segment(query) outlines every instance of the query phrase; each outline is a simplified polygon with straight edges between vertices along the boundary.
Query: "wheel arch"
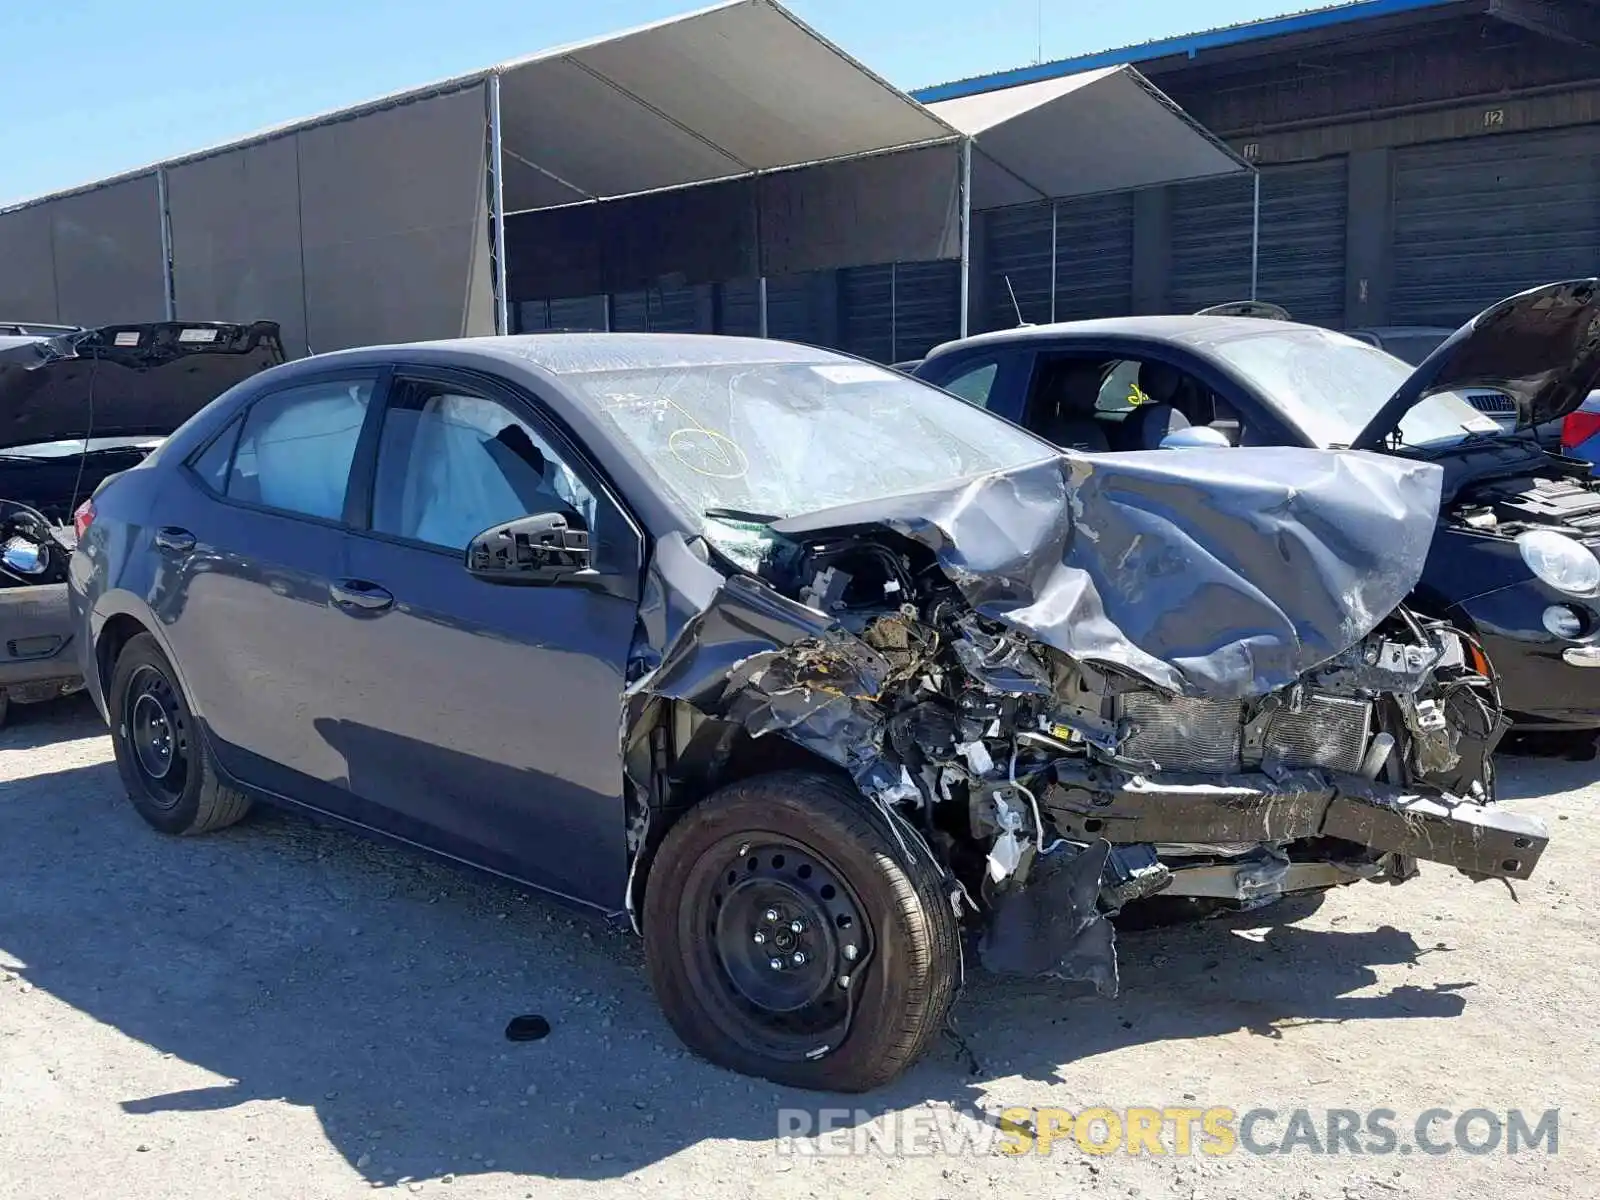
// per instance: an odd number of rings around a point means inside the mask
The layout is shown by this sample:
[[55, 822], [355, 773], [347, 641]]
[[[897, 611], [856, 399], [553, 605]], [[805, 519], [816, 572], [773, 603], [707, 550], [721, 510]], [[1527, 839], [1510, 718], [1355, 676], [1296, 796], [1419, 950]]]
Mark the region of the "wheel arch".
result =
[[[117, 612], [108, 617], [101, 628], [94, 646], [94, 659], [102, 691], [108, 692], [115, 664], [123, 649], [133, 638], [151, 631], [146, 624], [131, 614], [124, 612]], [[109, 704], [109, 694], [106, 698]]]
[[[740, 727], [730, 732], [731, 741], [714, 769], [698, 775], [674, 787], [669, 805], [651, 807], [645, 844], [633, 855], [626, 898], [629, 913], [641, 914], [657, 850], [672, 827], [707, 798], [729, 784], [759, 776], [797, 770], [829, 776], [846, 783], [859, 795], [852, 777], [839, 764], [782, 734], [754, 737]], [[860, 797], [864, 810], [869, 806], [865, 796]]]

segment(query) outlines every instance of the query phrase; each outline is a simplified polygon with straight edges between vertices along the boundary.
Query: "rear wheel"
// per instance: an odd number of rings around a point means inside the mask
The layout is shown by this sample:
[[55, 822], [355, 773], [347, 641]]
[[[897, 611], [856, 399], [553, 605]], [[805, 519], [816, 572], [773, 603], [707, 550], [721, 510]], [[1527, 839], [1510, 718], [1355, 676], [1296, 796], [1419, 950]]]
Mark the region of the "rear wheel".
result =
[[722, 1066], [793, 1086], [859, 1093], [886, 1083], [916, 1061], [940, 1032], [954, 996], [960, 967], [957, 920], [936, 868], [924, 858], [902, 855], [891, 833], [847, 782], [812, 772], [781, 772], [730, 784], [688, 812], [666, 836], [649, 877], [644, 907], [646, 953], [652, 982], [670, 1024], [691, 1049]]
[[153, 637], [145, 632], [129, 639], [116, 659], [108, 694], [115, 755], [119, 773], [134, 807], [149, 824], [166, 834], [186, 835], [204, 833], [233, 824], [247, 814], [251, 802], [245, 794], [223, 783], [171, 666]]

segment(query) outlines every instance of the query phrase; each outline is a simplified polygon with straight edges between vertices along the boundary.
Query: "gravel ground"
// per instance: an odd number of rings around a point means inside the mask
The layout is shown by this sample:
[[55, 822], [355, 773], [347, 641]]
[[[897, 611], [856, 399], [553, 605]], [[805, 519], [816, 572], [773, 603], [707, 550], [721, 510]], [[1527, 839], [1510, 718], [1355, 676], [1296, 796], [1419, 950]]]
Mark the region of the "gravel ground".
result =
[[[1508, 803], [1546, 817], [1556, 838], [1537, 877], [1516, 892], [1433, 867], [1403, 889], [1358, 884], [1291, 924], [1269, 924], [1267, 915], [1122, 937], [1123, 994], [1109, 1003], [1058, 987], [972, 979], [958, 1012], [976, 1064], [946, 1045], [885, 1092], [849, 1100], [784, 1091], [722, 1072], [685, 1054], [657, 1013], [633, 938], [499, 883], [288, 815], [266, 812], [221, 835], [179, 842], [146, 829], [120, 795], [107, 738], [87, 703], [20, 709], [0, 736], [0, 1198], [348, 1197], [384, 1188], [462, 1197], [815, 1197], [862, 1194], [925, 1198], [1007, 1195], [1218, 1198], [1594, 1196], [1600, 1107], [1593, 998], [1600, 994], [1600, 895], [1593, 870], [1600, 844], [1596, 765], [1509, 759], [1503, 768]], [[1101, 1105], [1298, 1109], [1394, 1109], [1401, 1138], [1424, 1109], [1561, 1110], [1559, 1152], [1420, 1155], [1084, 1155], [1068, 1138], [1046, 1156], [946, 1151], [931, 1155], [793, 1156], [779, 1137], [779, 1109], [860, 1108], [881, 1128], [1014, 1107]], [[532, 1044], [504, 1040], [507, 1018], [532, 1011], [550, 1019], [552, 1034]]]

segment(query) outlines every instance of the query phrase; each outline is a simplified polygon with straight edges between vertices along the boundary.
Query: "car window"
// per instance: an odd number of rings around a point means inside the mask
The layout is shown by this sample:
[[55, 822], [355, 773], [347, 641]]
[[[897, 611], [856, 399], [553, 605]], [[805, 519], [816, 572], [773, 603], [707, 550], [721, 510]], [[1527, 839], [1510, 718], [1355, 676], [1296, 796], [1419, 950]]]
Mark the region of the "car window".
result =
[[663, 488], [688, 510], [722, 521], [716, 512], [729, 509], [771, 520], [928, 488], [1049, 459], [1051, 448], [1012, 425], [935, 386], [888, 369], [815, 351], [815, 361], [776, 356], [810, 352], [779, 346], [771, 359], [682, 366], [627, 367], [572, 371], [562, 381], [594, 412], [605, 433], [647, 465]]
[[236, 499], [292, 513], [332, 520], [341, 520], [352, 463], [376, 380], [371, 379], [324, 381], [289, 388], [263, 396], [249, 408], [227, 480], [226, 495]]
[[[1323, 447], [1350, 445], [1413, 373], [1413, 368], [1391, 354], [1337, 333], [1312, 327], [1263, 322], [1260, 329], [1223, 331], [1206, 348]], [[1419, 446], [1458, 441], [1471, 432], [1497, 433], [1499, 426], [1456, 392], [1443, 391], [1419, 401], [1400, 422], [1399, 435], [1404, 445]]]
[[232, 463], [234, 451], [244, 419], [242, 415], [234, 418], [223, 432], [189, 461], [189, 466], [210, 489], [220, 494], [226, 492], [229, 470]]
[[1098, 412], [1112, 414], [1129, 412], [1146, 398], [1138, 387], [1140, 364], [1137, 360], [1124, 360], [1113, 364], [1098, 392], [1095, 407]]
[[988, 407], [990, 394], [998, 372], [998, 362], [993, 360], [969, 366], [958, 373], [943, 385], [945, 389], [980, 407]]
[[380, 437], [373, 496], [372, 529], [451, 550], [463, 550], [474, 536], [495, 525], [527, 515], [555, 512], [596, 536], [597, 497], [536, 429], [505, 404], [452, 385], [421, 381], [397, 380]]

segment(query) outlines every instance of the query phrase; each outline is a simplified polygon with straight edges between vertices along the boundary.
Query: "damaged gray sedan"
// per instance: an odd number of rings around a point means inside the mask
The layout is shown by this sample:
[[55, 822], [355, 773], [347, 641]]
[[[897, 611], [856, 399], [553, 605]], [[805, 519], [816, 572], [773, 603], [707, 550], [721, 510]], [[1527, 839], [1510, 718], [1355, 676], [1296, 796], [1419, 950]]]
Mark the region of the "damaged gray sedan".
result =
[[1402, 883], [1427, 859], [1480, 878], [1527, 878], [1548, 841], [1538, 820], [1495, 807], [1492, 753], [1506, 726], [1487, 659], [1456, 630], [1401, 607], [1422, 569], [1439, 505], [1440, 469], [1391, 457], [1292, 449], [1074, 456], [903, 374], [811, 348], [761, 341], [652, 335], [559, 335], [421, 344], [327, 354], [267, 371], [227, 393], [86, 504], [70, 580], [87, 681], [112, 728], [120, 773], [141, 816], [166, 833], [195, 834], [239, 820], [256, 800], [294, 803], [634, 920], [665, 1015], [689, 1046], [717, 1063], [793, 1085], [851, 1091], [882, 1085], [916, 1060], [943, 1028], [973, 945], [989, 969], [1086, 981], [1111, 995], [1117, 984], [1112, 915], [1173, 897], [1194, 910], [1249, 907], [1359, 881]]

